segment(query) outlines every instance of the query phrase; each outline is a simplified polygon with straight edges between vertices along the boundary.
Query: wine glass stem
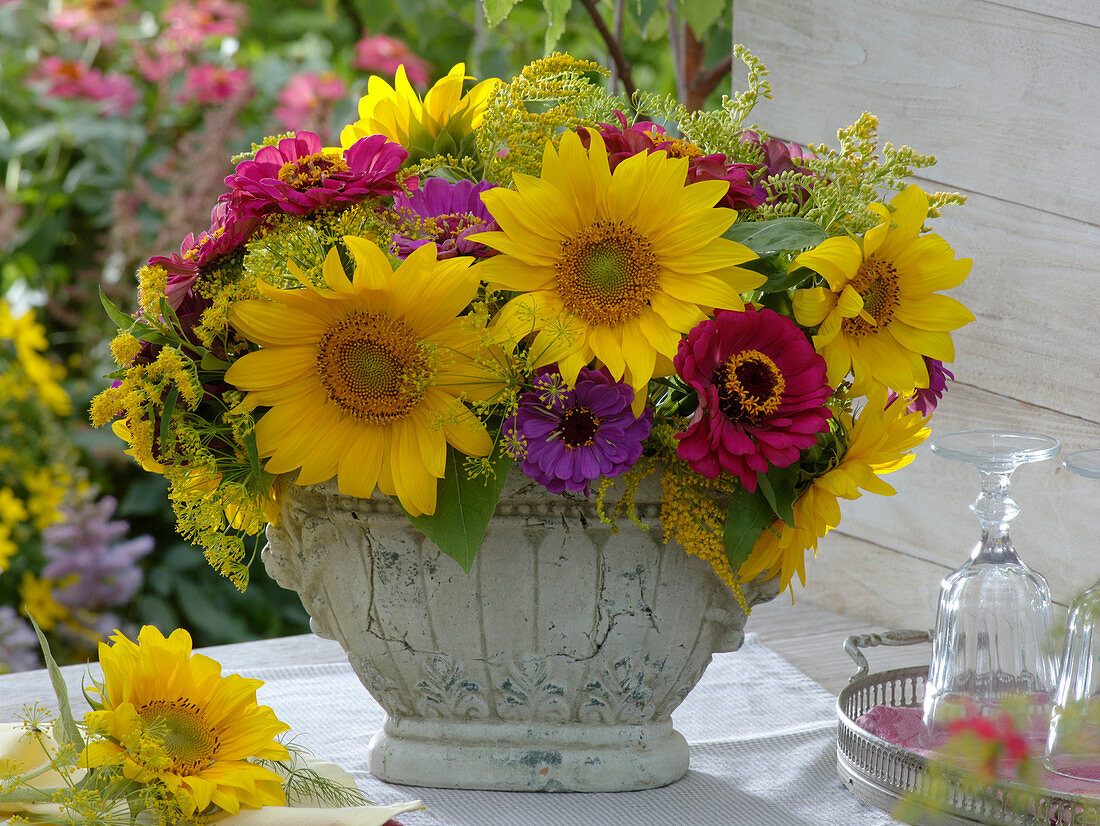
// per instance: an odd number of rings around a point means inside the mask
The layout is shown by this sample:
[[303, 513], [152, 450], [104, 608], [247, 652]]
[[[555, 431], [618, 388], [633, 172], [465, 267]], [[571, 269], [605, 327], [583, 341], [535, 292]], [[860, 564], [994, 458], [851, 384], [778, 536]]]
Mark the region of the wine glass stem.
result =
[[998, 563], [1019, 562], [1009, 535], [1009, 522], [1019, 513], [1019, 507], [1009, 494], [1010, 479], [1014, 468], [980, 469], [981, 481], [981, 491], [971, 508], [982, 524], [982, 540], [975, 548], [971, 555], [972, 561]]

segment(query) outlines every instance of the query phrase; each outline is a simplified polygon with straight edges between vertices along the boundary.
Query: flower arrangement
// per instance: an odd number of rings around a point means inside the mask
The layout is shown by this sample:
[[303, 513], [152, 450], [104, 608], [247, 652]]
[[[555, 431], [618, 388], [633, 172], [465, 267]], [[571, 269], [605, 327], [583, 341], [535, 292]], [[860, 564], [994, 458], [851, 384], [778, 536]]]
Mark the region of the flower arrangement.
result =
[[[103, 680], [94, 679], [84, 694], [92, 708], [77, 722], [62, 677], [42, 636], [43, 652], [55, 690], [59, 710], [55, 716], [38, 703], [25, 705], [21, 724], [0, 724], [0, 821], [14, 814], [19, 823], [91, 824], [138, 823], [173, 825], [232, 821], [245, 810], [266, 810], [245, 819], [249, 823], [332, 823], [337, 808], [341, 822], [380, 826], [396, 814], [420, 808], [419, 802], [383, 807], [370, 805], [346, 773], [318, 762], [302, 747], [281, 740], [289, 728], [269, 707], [258, 705], [256, 693], [264, 682], [235, 674], [223, 675], [219, 662], [192, 651], [191, 637], [181, 628], [164, 637], [154, 626], [144, 626], [134, 642], [119, 631], [98, 647]], [[294, 806], [292, 817], [265, 817], [272, 807]]]
[[[154, 257], [140, 272], [139, 309], [133, 317], [104, 302], [117, 325], [115, 384], [92, 401], [93, 424], [112, 424], [138, 462], [168, 478], [181, 534], [204, 546], [209, 561], [241, 587], [247, 583], [250, 541], [277, 515], [281, 489], [334, 479], [344, 495], [391, 495], [425, 534], [468, 569], [508, 473], [523, 474], [561, 495], [596, 497], [602, 516], [632, 512], [629, 493], [645, 475], [661, 470], [664, 536], [707, 560], [731, 588], [756, 576], [805, 581], [804, 557], [840, 520], [839, 500], [895, 492], [880, 476], [907, 465], [946, 386], [954, 332], [974, 316], [945, 291], [961, 284], [971, 267], [924, 224], [962, 196], [926, 193], [904, 180], [934, 158], [877, 141], [876, 120], [868, 114], [838, 133], [839, 148], [785, 144], [746, 120], [759, 99], [771, 96], [764, 66], [740, 46], [735, 53], [749, 67], [749, 88], [714, 111], [694, 112], [652, 94], [616, 98], [591, 79], [603, 69], [560, 53], [534, 62], [508, 83], [486, 79], [470, 87], [461, 64], [420, 97], [399, 67], [393, 86], [375, 76], [337, 147], [304, 130], [268, 139], [237, 159], [207, 230], [185, 238], [179, 253]], [[622, 477], [627, 493], [615, 506], [606, 501], [612, 479]]]

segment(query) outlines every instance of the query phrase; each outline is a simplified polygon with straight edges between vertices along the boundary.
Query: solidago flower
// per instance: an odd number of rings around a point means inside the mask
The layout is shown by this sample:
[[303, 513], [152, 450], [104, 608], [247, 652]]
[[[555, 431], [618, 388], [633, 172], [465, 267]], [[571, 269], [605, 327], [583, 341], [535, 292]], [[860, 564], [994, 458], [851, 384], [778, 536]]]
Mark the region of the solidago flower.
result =
[[166, 640], [154, 626], [142, 627], [136, 644], [118, 631], [98, 648], [105, 681], [99, 691], [101, 708], [84, 716], [90, 732], [101, 737], [90, 741], [78, 760], [81, 767], [118, 766], [126, 779], [142, 784], [162, 782], [188, 816], [206, 809], [211, 803], [233, 814], [241, 809], [286, 804], [281, 777], [249, 759], [289, 760], [288, 750], [272, 738], [289, 729], [268, 707], [257, 705], [256, 691], [264, 682], [234, 674], [222, 677], [220, 664], [205, 655], [193, 654], [191, 637], [183, 629], [174, 630]]
[[916, 457], [910, 451], [924, 441], [930, 433], [923, 415], [909, 411], [903, 402], [897, 401], [886, 406], [886, 395], [876, 391], [868, 400], [859, 417], [853, 420], [851, 414], [843, 413], [838, 416], [843, 426], [850, 429], [850, 442], [847, 452], [836, 467], [815, 479], [794, 504], [794, 528], [777, 519], [758, 539], [749, 558], [738, 570], [740, 581], [749, 581], [762, 574], [781, 576], [781, 589], [789, 588], [794, 573], [805, 585], [805, 550], [812, 550], [816, 554], [818, 540], [839, 524], [841, 515], [838, 499], [858, 499], [864, 491], [882, 495], [893, 495], [897, 491], [878, 476], [906, 467]]
[[346, 148], [365, 136], [382, 135], [406, 148], [415, 160], [439, 153], [432, 150], [441, 135], [449, 134], [457, 146], [481, 124], [489, 100], [500, 81], [495, 79], [481, 81], [463, 95], [464, 80], [471, 79], [465, 73], [465, 63], [458, 63], [421, 98], [409, 82], [403, 65], [397, 68], [393, 88], [379, 76], [371, 76], [368, 82], [368, 93], [359, 100], [359, 119], [341, 131], [341, 145]]
[[536, 332], [531, 348], [536, 367], [556, 363], [568, 386], [574, 386], [581, 367], [597, 358], [615, 381], [625, 380], [634, 390], [634, 413], [638, 415], [647, 398], [647, 383], [655, 376], [670, 375], [681, 336], [706, 318], [712, 308], [744, 309], [740, 293], [761, 285], [765, 277], [735, 266], [756, 257], [748, 248], [720, 236], [736, 218], [734, 211], [714, 206], [729, 188], [725, 181], [706, 181], [685, 185], [688, 160], [668, 157], [664, 151], [641, 153], [622, 160], [612, 173], [600, 134], [592, 132], [588, 151], [574, 131], [564, 133], [559, 151], [547, 142], [540, 179], [517, 173], [514, 190], [498, 188], [483, 192], [482, 199], [503, 230], [470, 236], [504, 253], [479, 264], [480, 277], [495, 287], [522, 293], [503, 308], [496, 324], [514, 339]]
[[263, 348], [236, 361], [226, 374], [226, 381], [247, 392], [245, 407], [269, 406], [254, 429], [259, 452], [271, 474], [300, 470], [296, 482], [305, 486], [337, 477], [340, 493], [369, 498], [377, 486], [385, 494], [396, 495], [410, 515], [430, 514], [435, 511], [437, 480], [444, 477], [447, 443], [472, 458], [490, 454], [493, 443], [484, 426], [458, 398], [485, 399], [501, 385], [500, 379], [475, 360], [481, 342], [469, 319], [458, 316], [476, 295], [479, 283], [467, 257], [438, 260], [434, 243], [418, 247], [395, 271], [376, 243], [350, 235], [344, 240], [356, 259], [353, 280], [348, 280], [335, 247], [324, 261], [323, 274], [329, 289], [280, 290], [257, 282], [266, 299], [237, 302], [229, 313], [232, 326]]
[[881, 223], [865, 232], [861, 243], [844, 236], [827, 239], [817, 247], [796, 257], [791, 269], [804, 266], [822, 275], [827, 285], [795, 291], [793, 302], [796, 320], [803, 326], [819, 326], [814, 339], [815, 348], [827, 361], [829, 383], [835, 386], [851, 371], [856, 394], [866, 393], [871, 384], [881, 384], [907, 396], [916, 388], [929, 387], [929, 374], [923, 356], [945, 362], [954, 361], [955, 353], [950, 332], [974, 320], [974, 315], [955, 299], [937, 292], [961, 285], [971, 270], [971, 259], [955, 259], [953, 249], [937, 234], [919, 234], [928, 213], [928, 196], [914, 184], [895, 196], [889, 208], [878, 202], [868, 207], [881, 217]]

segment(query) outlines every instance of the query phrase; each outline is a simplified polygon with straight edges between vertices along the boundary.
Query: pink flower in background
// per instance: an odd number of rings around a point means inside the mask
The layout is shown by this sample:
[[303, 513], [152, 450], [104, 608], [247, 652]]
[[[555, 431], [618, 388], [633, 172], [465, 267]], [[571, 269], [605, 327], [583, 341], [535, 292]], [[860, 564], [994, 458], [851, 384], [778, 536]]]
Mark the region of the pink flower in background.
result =
[[129, 0], [82, 0], [84, 1], [63, 6], [49, 21], [51, 27], [56, 31], [68, 31], [74, 40], [86, 41], [96, 39], [106, 46], [113, 46], [118, 40], [117, 26], [131, 16]]
[[248, 70], [243, 68], [229, 69], [211, 64], [200, 64], [186, 70], [184, 83], [178, 99], [182, 102], [195, 102], [205, 104], [219, 104], [235, 98], [249, 90], [250, 78]]
[[79, 61], [68, 61], [56, 56], [45, 56], [40, 62], [38, 70], [28, 79], [32, 82], [41, 81], [46, 82], [45, 95], [50, 97], [69, 98], [81, 98], [101, 103], [103, 112], [111, 114], [125, 114], [136, 104], [140, 97], [131, 79], [127, 76], [116, 73], [106, 74]]
[[393, 76], [399, 66], [404, 65], [408, 81], [417, 86], [426, 86], [430, 79], [430, 64], [414, 54], [408, 45], [401, 40], [382, 34], [364, 36], [356, 45], [356, 56], [353, 64], [357, 69], [385, 76]]
[[187, 64], [187, 54], [170, 41], [164, 40], [158, 40], [150, 46], [142, 44], [134, 44], [132, 51], [136, 68], [141, 76], [150, 83], [160, 83], [169, 79], [182, 72]]
[[162, 17], [163, 28], [161, 36], [177, 44], [185, 51], [194, 51], [207, 39], [217, 37], [232, 37], [237, 35], [248, 14], [245, 4], [228, 0], [177, 0], [164, 11]]
[[348, 91], [345, 82], [331, 71], [320, 74], [309, 72], [301, 72], [291, 76], [287, 84], [279, 94], [274, 113], [281, 125], [288, 130], [316, 127], [320, 131], [325, 125], [334, 103], [342, 99]]

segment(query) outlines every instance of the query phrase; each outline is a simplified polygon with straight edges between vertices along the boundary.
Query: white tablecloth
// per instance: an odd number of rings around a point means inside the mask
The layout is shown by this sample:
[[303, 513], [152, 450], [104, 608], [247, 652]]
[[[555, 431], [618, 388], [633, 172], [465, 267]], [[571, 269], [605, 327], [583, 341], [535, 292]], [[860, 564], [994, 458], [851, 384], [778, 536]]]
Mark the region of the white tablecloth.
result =
[[[739, 652], [717, 655], [698, 686], [674, 714], [675, 726], [691, 744], [691, 768], [683, 779], [662, 789], [599, 795], [483, 792], [396, 786], [375, 780], [365, 769], [368, 740], [382, 722], [383, 713], [345, 663], [254, 667], [265, 643], [254, 643], [246, 676], [265, 680], [258, 697], [289, 724], [298, 741], [319, 756], [348, 770], [369, 798], [380, 805], [417, 798], [425, 802], [426, 810], [399, 817], [406, 826], [614, 826], [699, 826], [703, 824], [745, 824], [749, 826], [884, 826], [897, 821], [865, 804], [841, 786], [836, 774], [834, 697], [767, 648], [753, 633]], [[9, 722], [23, 703], [38, 700], [53, 708], [47, 680], [27, 675], [0, 676], [0, 721]], [[230, 657], [221, 657], [225, 674], [239, 669]], [[67, 669], [68, 683], [80, 686], [80, 676]], [[83, 702], [76, 693], [74, 710]]]

